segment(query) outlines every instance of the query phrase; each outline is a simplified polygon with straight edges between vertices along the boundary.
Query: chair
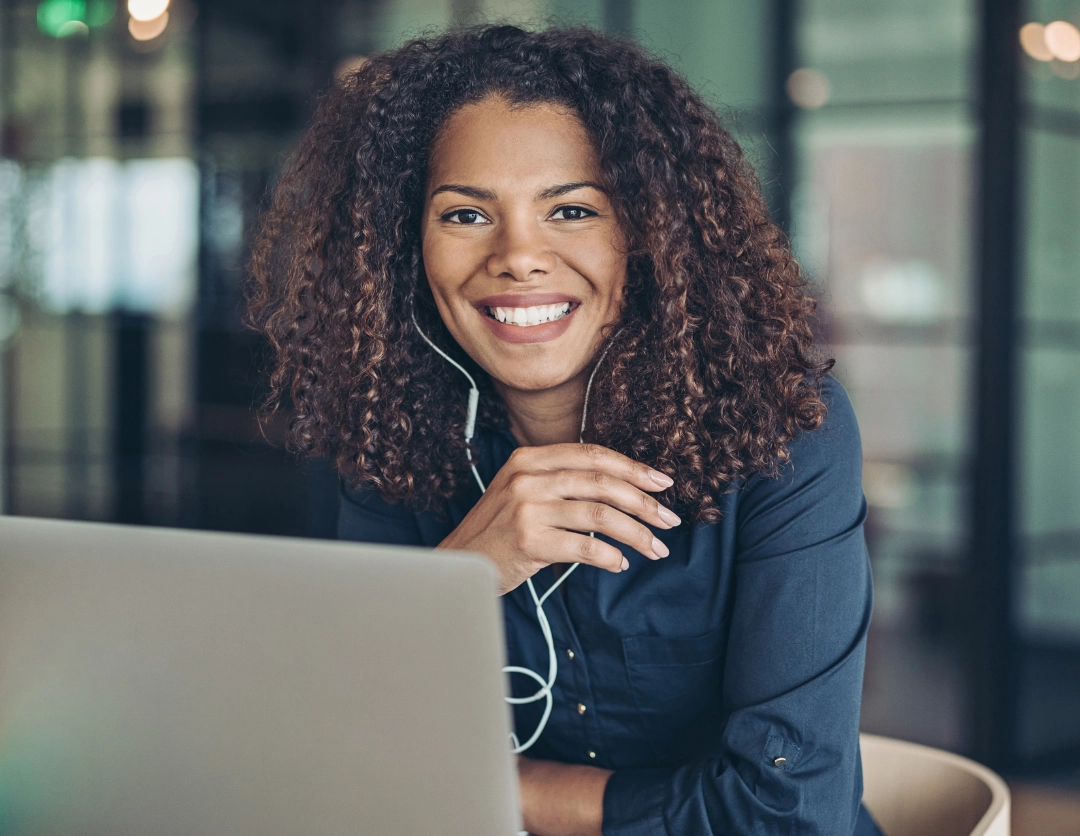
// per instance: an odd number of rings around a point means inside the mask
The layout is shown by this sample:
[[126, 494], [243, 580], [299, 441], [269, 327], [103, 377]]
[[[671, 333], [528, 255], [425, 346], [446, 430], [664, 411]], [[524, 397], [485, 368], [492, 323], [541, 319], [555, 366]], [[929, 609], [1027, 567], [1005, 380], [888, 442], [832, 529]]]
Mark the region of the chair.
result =
[[864, 781], [864, 804], [887, 836], [1010, 836], [1010, 794], [1007, 786], [997, 774], [972, 760], [934, 748], [874, 735], [862, 734], [860, 738]]

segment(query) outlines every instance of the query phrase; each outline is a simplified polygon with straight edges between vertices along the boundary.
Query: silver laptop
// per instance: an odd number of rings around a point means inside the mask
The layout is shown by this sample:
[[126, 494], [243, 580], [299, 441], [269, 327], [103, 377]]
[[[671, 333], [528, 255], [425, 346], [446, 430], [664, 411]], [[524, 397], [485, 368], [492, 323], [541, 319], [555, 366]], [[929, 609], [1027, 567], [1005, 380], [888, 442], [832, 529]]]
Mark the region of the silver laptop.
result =
[[69, 836], [242, 836], [365, 834], [381, 836], [513, 836], [520, 822], [504, 692], [502, 626], [492, 568], [478, 555], [419, 549], [0, 517], [0, 833]]

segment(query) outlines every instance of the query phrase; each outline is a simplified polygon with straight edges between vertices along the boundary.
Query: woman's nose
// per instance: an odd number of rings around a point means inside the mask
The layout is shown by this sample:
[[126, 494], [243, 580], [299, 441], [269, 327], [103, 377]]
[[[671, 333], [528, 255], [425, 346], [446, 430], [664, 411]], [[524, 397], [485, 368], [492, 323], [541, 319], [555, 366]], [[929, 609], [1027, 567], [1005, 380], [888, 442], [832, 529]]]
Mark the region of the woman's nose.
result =
[[509, 276], [521, 282], [538, 273], [550, 273], [555, 269], [557, 258], [545, 237], [538, 221], [534, 218], [528, 219], [522, 218], [505, 220], [497, 235], [493, 237], [494, 248], [487, 261], [488, 273], [494, 277]]

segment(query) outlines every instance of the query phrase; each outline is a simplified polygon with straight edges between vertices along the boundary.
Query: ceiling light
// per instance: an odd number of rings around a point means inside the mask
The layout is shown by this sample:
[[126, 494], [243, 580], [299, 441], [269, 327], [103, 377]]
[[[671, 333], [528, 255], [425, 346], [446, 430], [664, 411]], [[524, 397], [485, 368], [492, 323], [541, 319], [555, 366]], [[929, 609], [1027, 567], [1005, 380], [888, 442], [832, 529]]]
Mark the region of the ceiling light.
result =
[[1033, 59], [1044, 62], [1051, 62], [1055, 56], [1047, 45], [1045, 38], [1045, 26], [1037, 22], [1029, 22], [1020, 29], [1020, 42], [1025, 52]]
[[163, 12], [159, 17], [146, 21], [140, 21], [132, 17], [128, 23], [128, 28], [131, 35], [136, 41], [149, 41], [161, 35], [164, 31], [168, 23], [169, 17], [168, 12]]
[[1047, 47], [1053, 56], [1064, 62], [1073, 62], [1080, 61], [1080, 30], [1074, 25], [1066, 21], [1059, 20], [1050, 23], [1045, 27], [1044, 36]]
[[127, 7], [130, 15], [132, 19], [140, 22], [148, 22], [156, 19], [166, 12], [169, 5], [170, 0], [128, 0]]

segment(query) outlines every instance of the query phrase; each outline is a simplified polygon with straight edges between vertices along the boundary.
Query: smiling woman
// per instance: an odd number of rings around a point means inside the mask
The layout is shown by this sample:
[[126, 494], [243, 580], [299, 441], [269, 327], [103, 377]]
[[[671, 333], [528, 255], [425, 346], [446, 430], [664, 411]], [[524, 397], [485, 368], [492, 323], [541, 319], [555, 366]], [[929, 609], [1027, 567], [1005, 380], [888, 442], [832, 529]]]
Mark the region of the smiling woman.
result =
[[487, 372], [508, 413], [511, 431], [519, 442], [527, 446], [577, 441], [581, 397], [591, 362], [603, 345], [603, 326], [619, 321], [626, 278], [626, 241], [606, 191], [600, 184], [603, 176], [593, 142], [579, 118], [566, 108], [547, 104], [514, 105], [505, 98], [493, 96], [461, 108], [448, 118], [432, 148], [421, 230], [424, 270], [440, 316], [457, 344]]
[[300, 452], [332, 456], [342, 477], [339, 534], [343, 539], [469, 550], [492, 560], [502, 595], [514, 713], [524, 823], [536, 836], [612, 836], [819, 833], [866, 836], [879, 832], [860, 805], [859, 704], [871, 597], [858, 429], [848, 400], [813, 345], [806, 285], [735, 141], [682, 78], [632, 45], [585, 30], [530, 32], [505, 26], [458, 31], [374, 57], [326, 95], [276, 190], [254, 250], [250, 314], [275, 350], [267, 412], [290, 407], [289, 441]]

